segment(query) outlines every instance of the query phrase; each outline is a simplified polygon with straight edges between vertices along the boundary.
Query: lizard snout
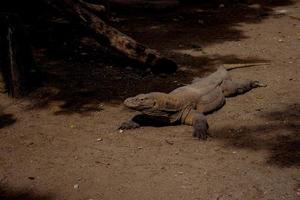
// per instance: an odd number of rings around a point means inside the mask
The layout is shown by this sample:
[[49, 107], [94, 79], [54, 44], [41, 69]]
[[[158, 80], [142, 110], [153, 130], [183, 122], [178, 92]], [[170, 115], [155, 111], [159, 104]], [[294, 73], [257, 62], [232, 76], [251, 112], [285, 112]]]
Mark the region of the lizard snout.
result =
[[131, 108], [135, 108], [136, 106], [134, 99], [135, 98], [127, 98], [124, 102], [125, 106]]

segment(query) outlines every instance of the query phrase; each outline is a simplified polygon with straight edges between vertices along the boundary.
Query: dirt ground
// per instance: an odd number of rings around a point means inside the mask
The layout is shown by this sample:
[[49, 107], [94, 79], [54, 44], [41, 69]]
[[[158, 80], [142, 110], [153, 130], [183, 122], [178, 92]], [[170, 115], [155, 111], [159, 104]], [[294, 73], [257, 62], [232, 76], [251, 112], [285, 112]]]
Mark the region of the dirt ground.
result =
[[[291, 1], [287, 0], [277, 4], [224, 6], [211, 7], [202, 5], [193, 5], [153, 11], [138, 9], [115, 12], [111, 23], [137, 40], [159, 50], [179, 63], [180, 67], [176, 74], [155, 76], [144, 71], [140, 71], [129, 65], [107, 55], [107, 50], [100, 47], [85, 33], [78, 31], [74, 26], [63, 20], [54, 19], [50, 26], [41, 24], [35, 34], [43, 38], [32, 36], [36, 60], [43, 73], [44, 84], [31, 94], [28, 98], [12, 100], [3, 95], [0, 96], [0, 103], [4, 108], [0, 121], [0, 200], [47, 200], [154, 199], [213, 199], [217, 200], [226, 199], [300, 199], [300, 11], [300, 1]], [[122, 107], [122, 100], [142, 92], [159, 91], [168, 92], [175, 88], [188, 83], [195, 77], [207, 75], [223, 63], [251, 63], [268, 61], [269, 65], [238, 69], [230, 72], [234, 78], [245, 78], [259, 80], [267, 84], [267, 88], [259, 88], [240, 96], [227, 99], [226, 105], [218, 111], [208, 116], [212, 138], [205, 142], [192, 138], [192, 126], [146, 127], [121, 133], [116, 128], [135, 113]]]

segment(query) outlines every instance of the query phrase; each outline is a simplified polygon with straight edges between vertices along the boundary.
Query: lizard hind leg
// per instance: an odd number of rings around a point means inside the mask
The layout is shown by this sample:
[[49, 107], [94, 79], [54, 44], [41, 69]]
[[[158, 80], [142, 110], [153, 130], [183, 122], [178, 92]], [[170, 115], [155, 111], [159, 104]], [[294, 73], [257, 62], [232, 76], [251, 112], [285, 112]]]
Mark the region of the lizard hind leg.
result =
[[266, 85], [261, 83], [258, 81], [249, 80], [235, 81], [229, 80], [225, 80], [221, 85], [223, 93], [226, 97], [234, 96], [245, 93], [249, 91], [254, 88], [261, 87], [266, 87]]

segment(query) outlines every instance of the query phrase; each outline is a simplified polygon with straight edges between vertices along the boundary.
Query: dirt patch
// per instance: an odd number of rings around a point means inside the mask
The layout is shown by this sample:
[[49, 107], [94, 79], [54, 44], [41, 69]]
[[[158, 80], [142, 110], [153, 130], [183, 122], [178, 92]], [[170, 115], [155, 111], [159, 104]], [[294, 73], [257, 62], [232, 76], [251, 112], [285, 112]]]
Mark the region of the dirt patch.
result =
[[[274, 5], [250, 6], [242, 5], [213, 8], [201, 5], [188, 5], [171, 10], [163, 10], [156, 13], [146, 11], [130, 13], [116, 12], [111, 23], [139, 41], [159, 50], [179, 63], [181, 68], [175, 74], [155, 76], [144, 70], [139, 70], [127, 63], [117, 62], [115, 57], [107, 56], [107, 50], [102, 48], [89, 37], [89, 33], [78, 29], [75, 24], [55, 20], [46, 24], [39, 24], [32, 39], [38, 64], [42, 69], [44, 84], [27, 98], [14, 101], [1, 95], [0, 102], [4, 109], [0, 122], [0, 199], [194, 199], [299, 199], [300, 111], [299, 107], [300, 97], [300, 56], [300, 24], [297, 18], [300, 11], [300, 5], [296, 0]], [[227, 99], [226, 105], [218, 111], [208, 116], [209, 120], [211, 137], [206, 143], [192, 138], [192, 128], [188, 126], [146, 127], [121, 133], [116, 129], [120, 123], [132, 116], [133, 112], [123, 108], [122, 102], [125, 98], [136, 94], [157, 91], [167, 92], [190, 82], [194, 77], [203, 76], [215, 70], [218, 65], [224, 63], [270, 62], [269, 66], [259, 66], [251, 68], [237, 69], [230, 72], [234, 78], [257, 79], [269, 85], [265, 88], [260, 88], [240, 96]]]

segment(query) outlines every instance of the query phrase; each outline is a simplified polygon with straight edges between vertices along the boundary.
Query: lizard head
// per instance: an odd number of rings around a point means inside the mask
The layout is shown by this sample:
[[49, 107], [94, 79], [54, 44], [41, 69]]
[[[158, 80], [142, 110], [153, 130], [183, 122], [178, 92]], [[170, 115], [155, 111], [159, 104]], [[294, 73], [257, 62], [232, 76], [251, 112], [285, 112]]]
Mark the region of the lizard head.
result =
[[144, 94], [140, 94], [134, 97], [128, 98], [124, 101], [125, 106], [131, 109], [133, 109], [141, 112], [147, 115], [152, 116], [167, 117], [174, 114], [174, 113], [178, 113], [181, 109], [181, 107], [176, 100], [176, 99], [165, 93], [155, 92], [151, 92], [153, 93]]
[[146, 94], [140, 94], [134, 97], [127, 98], [124, 102], [125, 106], [132, 109], [140, 111], [142, 111], [154, 108], [157, 104], [159, 96], [159, 94], [157, 93], [150, 93]]

